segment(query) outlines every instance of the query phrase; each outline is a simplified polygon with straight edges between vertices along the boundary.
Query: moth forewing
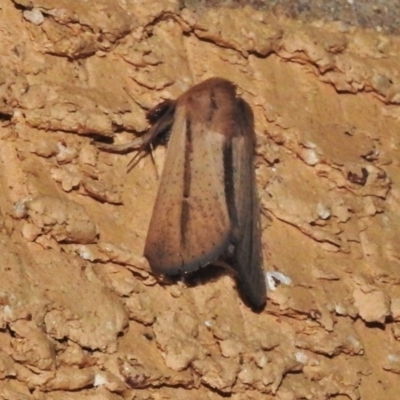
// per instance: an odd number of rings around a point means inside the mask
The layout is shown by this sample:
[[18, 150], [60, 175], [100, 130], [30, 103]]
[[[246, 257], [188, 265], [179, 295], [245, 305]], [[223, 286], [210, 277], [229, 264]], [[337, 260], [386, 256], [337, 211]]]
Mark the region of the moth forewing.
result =
[[230, 258], [234, 268], [237, 272], [239, 284], [248, 300], [256, 307], [262, 307], [266, 301], [266, 287], [263, 263], [259, 206], [254, 167], [254, 150], [255, 138], [253, 116], [250, 106], [239, 98], [237, 104], [236, 122], [238, 129], [232, 140], [232, 147], [234, 171], [234, 199], [238, 224], [234, 255]]
[[180, 255], [180, 232], [177, 222], [181, 217], [181, 203], [184, 188], [182, 184], [184, 177], [184, 157], [175, 157], [176, 154], [185, 155], [185, 134], [186, 130], [185, 119], [185, 111], [178, 104], [175, 111], [175, 115], [166, 156], [164, 164], [163, 171], [157, 194], [147, 235], [144, 253], [151, 266], [156, 272], [165, 274], [178, 272], [178, 267], [182, 261]]
[[205, 129], [204, 121], [198, 120], [196, 102], [205, 100], [200, 96], [209, 96], [209, 92], [197, 91], [193, 97], [187, 92], [182, 99], [178, 99], [174, 121], [162, 176], [151, 220], [145, 247], [145, 255], [155, 272], [166, 274], [174, 274], [193, 271], [213, 261], [223, 254], [229, 244], [231, 228], [224, 191], [224, 174], [222, 148], [226, 139], [224, 135], [212, 134]]

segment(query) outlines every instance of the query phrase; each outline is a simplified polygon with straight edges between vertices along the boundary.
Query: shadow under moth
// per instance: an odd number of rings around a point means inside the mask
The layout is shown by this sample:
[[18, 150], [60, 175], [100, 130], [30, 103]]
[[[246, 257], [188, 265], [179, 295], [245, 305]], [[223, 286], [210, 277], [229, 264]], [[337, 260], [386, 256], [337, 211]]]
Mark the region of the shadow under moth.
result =
[[158, 105], [147, 114], [152, 125], [148, 132], [138, 139], [123, 145], [111, 145], [99, 144], [100, 149], [122, 153], [138, 147], [140, 151], [148, 151], [170, 134], [164, 167], [146, 240], [144, 254], [154, 272], [171, 276], [193, 272], [218, 260], [230, 265], [235, 272], [238, 283], [244, 298], [255, 308], [261, 309], [266, 304], [266, 283], [263, 265], [259, 208], [254, 169], [254, 154], [255, 140], [253, 114], [251, 108], [244, 100], [237, 96], [234, 84], [227, 80], [219, 78], [211, 78], [193, 87], [174, 101], [168, 100]]

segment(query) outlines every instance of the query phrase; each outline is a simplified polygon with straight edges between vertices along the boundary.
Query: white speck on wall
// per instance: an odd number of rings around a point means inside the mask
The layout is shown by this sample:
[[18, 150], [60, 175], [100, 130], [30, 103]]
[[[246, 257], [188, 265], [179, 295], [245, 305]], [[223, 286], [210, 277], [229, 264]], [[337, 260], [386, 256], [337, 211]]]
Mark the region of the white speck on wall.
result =
[[345, 315], [347, 312], [346, 308], [342, 305], [341, 304], [337, 304], [335, 307], [335, 310], [336, 314], [341, 315]]
[[316, 165], [319, 161], [319, 158], [315, 150], [313, 149], [304, 149], [301, 151], [301, 155], [306, 164], [312, 166]]
[[20, 219], [26, 217], [27, 215], [27, 213], [26, 202], [31, 200], [31, 198], [27, 199], [23, 199], [19, 201], [17, 201], [14, 205], [14, 215], [13, 213], [14, 218]]
[[277, 282], [282, 284], [289, 285], [292, 283], [291, 279], [282, 273], [277, 271], [270, 271], [266, 272], [266, 280], [267, 288], [272, 291], [276, 290], [277, 286]]
[[94, 387], [103, 386], [108, 383], [108, 381], [105, 376], [104, 376], [101, 374], [97, 374], [95, 375], [94, 384], [93, 382]]
[[309, 358], [308, 357], [304, 352], [300, 352], [300, 351], [295, 353], [295, 359], [299, 362], [303, 364], [305, 364], [307, 363]]
[[316, 207], [316, 210], [318, 215], [321, 219], [325, 220], [329, 219], [331, 215], [331, 211], [328, 206], [325, 205], [321, 203], [318, 203]]
[[387, 357], [388, 361], [393, 362], [398, 362], [400, 361], [400, 357], [397, 355], [393, 354], [389, 354]]
[[8, 316], [12, 316], [13, 313], [12, 309], [9, 305], [5, 305], [4, 308], [4, 313]]
[[94, 261], [94, 257], [90, 250], [86, 247], [88, 246], [80, 246], [79, 250], [78, 248], [78, 253], [81, 258], [85, 260]]
[[109, 321], [105, 324], [106, 329], [110, 330], [110, 331], [114, 330], [114, 326], [115, 327], [113, 323]]

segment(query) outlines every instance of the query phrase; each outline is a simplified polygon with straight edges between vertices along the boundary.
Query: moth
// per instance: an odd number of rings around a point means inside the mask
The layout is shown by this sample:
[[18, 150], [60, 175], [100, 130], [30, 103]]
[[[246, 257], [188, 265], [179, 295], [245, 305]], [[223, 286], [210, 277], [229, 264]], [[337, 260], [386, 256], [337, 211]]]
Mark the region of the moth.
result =
[[255, 139], [253, 114], [249, 105], [241, 98], [237, 96], [234, 84], [222, 78], [211, 78], [193, 87], [175, 100], [166, 100], [149, 112], [148, 118], [152, 125], [148, 132], [138, 139], [118, 147], [111, 145], [99, 145], [101, 149], [124, 152], [139, 147], [139, 151], [146, 151], [170, 134], [164, 167], [145, 243], [144, 255], [155, 273], [166, 275], [180, 275], [193, 272], [218, 260], [230, 265], [235, 272], [241, 292], [250, 305], [259, 309], [266, 304], [266, 283], [263, 264], [259, 207], [254, 168], [254, 155]]

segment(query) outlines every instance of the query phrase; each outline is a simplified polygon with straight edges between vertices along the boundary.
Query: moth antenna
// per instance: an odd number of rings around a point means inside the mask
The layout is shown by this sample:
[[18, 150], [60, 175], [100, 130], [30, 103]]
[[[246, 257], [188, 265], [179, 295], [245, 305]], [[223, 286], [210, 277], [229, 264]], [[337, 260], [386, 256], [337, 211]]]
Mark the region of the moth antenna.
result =
[[149, 152], [151, 160], [155, 170], [157, 180], [159, 180], [158, 168], [157, 167], [154, 156], [154, 148], [151, 142], [149, 145]]
[[159, 180], [160, 179], [159, 166], [158, 166], [154, 156], [154, 147], [152, 143], [150, 143], [149, 147], [150, 147], [149, 151], [151, 159], [154, 166], [157, 180]]
[[144, 148], [144, 145], [141, 145], [137, 152], [129, 162], [127, 166], [127, 171], [130, 172], [133, 168], [137, 167], [136, 166], [140, 161], [145, 156], [147, 152]]

